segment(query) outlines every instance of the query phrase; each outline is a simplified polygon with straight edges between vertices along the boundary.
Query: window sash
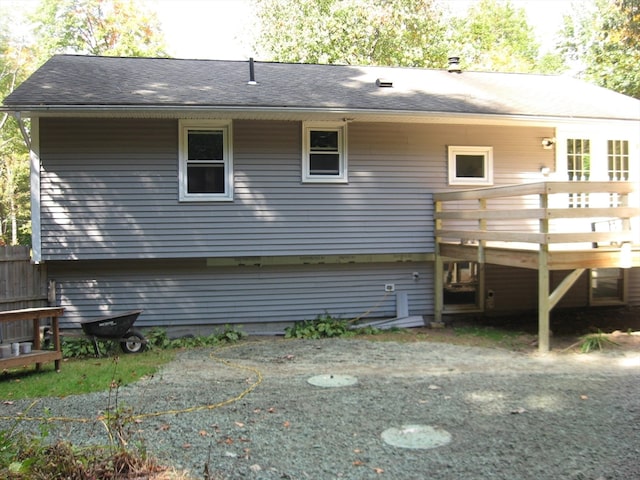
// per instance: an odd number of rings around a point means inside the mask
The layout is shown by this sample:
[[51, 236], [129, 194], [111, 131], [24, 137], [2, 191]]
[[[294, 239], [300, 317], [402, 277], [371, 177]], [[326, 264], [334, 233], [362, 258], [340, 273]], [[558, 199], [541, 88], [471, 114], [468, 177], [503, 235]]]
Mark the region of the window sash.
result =
[[180, 185], [179, 200], [184, 201], [208, 201], [233, 200], [231, 139], [231, 122], [216, 122], [180, 121], [180, 137], [179, 180]]
[[344, 123], [331, 124], [305, 123], [303, 127], [303, 140], [302, 181], [313, 183], [347, 183], [346, 128]]
[[449, 185], [489, 185], [493, 184], [493, 147], [457, 146], [448, 146], [448, 161]]

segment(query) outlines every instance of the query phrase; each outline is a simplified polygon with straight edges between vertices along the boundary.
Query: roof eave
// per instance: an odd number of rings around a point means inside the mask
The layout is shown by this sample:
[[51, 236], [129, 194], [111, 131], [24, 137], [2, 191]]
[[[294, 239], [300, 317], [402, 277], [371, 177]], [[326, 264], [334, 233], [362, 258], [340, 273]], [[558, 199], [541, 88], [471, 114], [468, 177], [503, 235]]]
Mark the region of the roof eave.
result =
[[240, 106], [189, 105], [24, 105], [1, 105], [0, 111], [18, 113], [24, 118], [39, 117], [89, 117], [112, 118], [211, 118], [302, 121], [306, 120], [355, 121], [408, 123], [488, 124], [500, 125], [521, 124], [547, 126], [565, 123], [640, 123], [640, 118], [610, 118], [531, 115], [516, 113], [469, 113], [438, 111], [419, 111], [368, 109], [357, 109], [337, 107], [302, 107]]

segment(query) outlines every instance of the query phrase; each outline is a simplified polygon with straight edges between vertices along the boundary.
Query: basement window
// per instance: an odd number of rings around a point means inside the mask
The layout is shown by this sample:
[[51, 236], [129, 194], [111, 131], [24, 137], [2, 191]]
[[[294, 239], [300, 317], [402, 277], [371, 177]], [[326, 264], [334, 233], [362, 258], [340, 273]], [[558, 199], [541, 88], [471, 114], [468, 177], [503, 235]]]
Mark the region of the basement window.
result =
[[493, 147], [463, 146], [448, 146], [448, 173], [450, 185], [489, 185], [493, 184]]
[[233, 169], [231, 139], [231, 122], [191, 121], [180, 121], [179, 128], [179, 197], [181, 201], [228, 201], [233, 199]]
[[599, 268], [590, 270], [590, 299], [591, 305], [619, 305], [626, 303], [626, 269], [616, 268]]
[[346, 123], [326, 123], [303, 123], [303, 130], [302, 181], [312, 183], [347, 183]]

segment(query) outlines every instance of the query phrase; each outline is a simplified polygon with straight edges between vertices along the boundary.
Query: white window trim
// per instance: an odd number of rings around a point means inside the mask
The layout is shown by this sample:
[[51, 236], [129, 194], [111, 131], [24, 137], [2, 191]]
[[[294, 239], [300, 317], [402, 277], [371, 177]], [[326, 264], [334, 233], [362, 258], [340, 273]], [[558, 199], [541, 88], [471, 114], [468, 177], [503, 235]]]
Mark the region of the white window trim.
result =
[[[232, 120], [222, 121], [200, 120], [179, 120], [179, 200], [184, 202], [213, 201], [233, 201], [233, 181], [234, 175], [233, 171], [232, 124]], [[221, 131], [223, 134], [223, 153], [225, 172], [225, 193], [188, 193], [187, 186], [187, 163], [188, 153], [187, 134], [189, 130], [202, 130]]]
[[[304, 122], [302, 134], [302, 183], [348, 183], [347, 134], [347, 124], [344, 122]], [[313, 130], [338, 131], [338, 137], [339, 169], [339, 175], [310, 175], [310, 146], [309, 144], [310, 132]]]
[[[493, 147], [487, 146], [448, 146], [448, 179], [450, 185], [493, 185]], [[456, 154], [475, 155], [482, 155], [485, 159], [485, 176], [481, 178], [459, 177], [456, 176]]]

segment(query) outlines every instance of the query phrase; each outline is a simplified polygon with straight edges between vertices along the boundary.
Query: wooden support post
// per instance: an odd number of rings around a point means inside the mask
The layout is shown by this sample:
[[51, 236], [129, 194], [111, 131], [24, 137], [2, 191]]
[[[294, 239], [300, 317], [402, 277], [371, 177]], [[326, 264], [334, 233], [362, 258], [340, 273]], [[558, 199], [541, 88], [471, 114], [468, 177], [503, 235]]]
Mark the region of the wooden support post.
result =
[[[477, 271], [477, 284], [476, 291], [478, 307], [483, 313], [485, 310], [485, 295], [486, 297], [485, 288], [485, 254], [486, 240], [481, 239], [478, 244]], [[478, 227], [481, 232], [487, 232], [487, 220], [483, 217], [478, 220]], [[479, 208], [483, 213], [486, 212], [487, 206], [487, 199], [481, 198], [479, 201]]]
[[[432, 325], [440, 327], [444, 325], [442, 317], [443, 312], [444, 296], [443, 290], [444, 288], [444, 275], [443, 260], [440, 251], [440, 244], [441, 238], [437, 236], [435, 238], [435, 252], [434, 273], [435, 277], [434, 286], [434, 321]], [[442, 201], [436, 201], [434, 207], [435, 212], [442, 212]], [[438, 230], [442, 228], [442, 220], [436, 218], [435, 223], [435, 229]]]
[[538, 280], [538, 348], [540, 353], [545, 353], [549, 352], [550, 346], [550, 315], [549, 286], [549, 270], [547, 265], [548, 249], [548, 245], [540, 245]]
[[443, 317], [442, 319], [443, 311], [444, 295], [443, 288], [444, 276], [443, 259], [437, 251], [435, 261], [435, 275], [434, 290], [435, 288], [434, 297], [434, 321], [432, 326], [443, 326]]
[[[550, 289], [549, 282], [550, 278], [548, 265], [549, 247], [547, 240], [545, 240], [539, 245], [538, 274], [538, 350], [542, 353], [547, 353], [550, 349], [550, 312], [551, 308], [549, 294]], [[549, 233], [549, 220], [543, 217], [539, 222], [539, 227], [540, 233], [545, 234]], [[540, 195], [540, 209], [548, 209], [548, 196], [545, 192]]]

